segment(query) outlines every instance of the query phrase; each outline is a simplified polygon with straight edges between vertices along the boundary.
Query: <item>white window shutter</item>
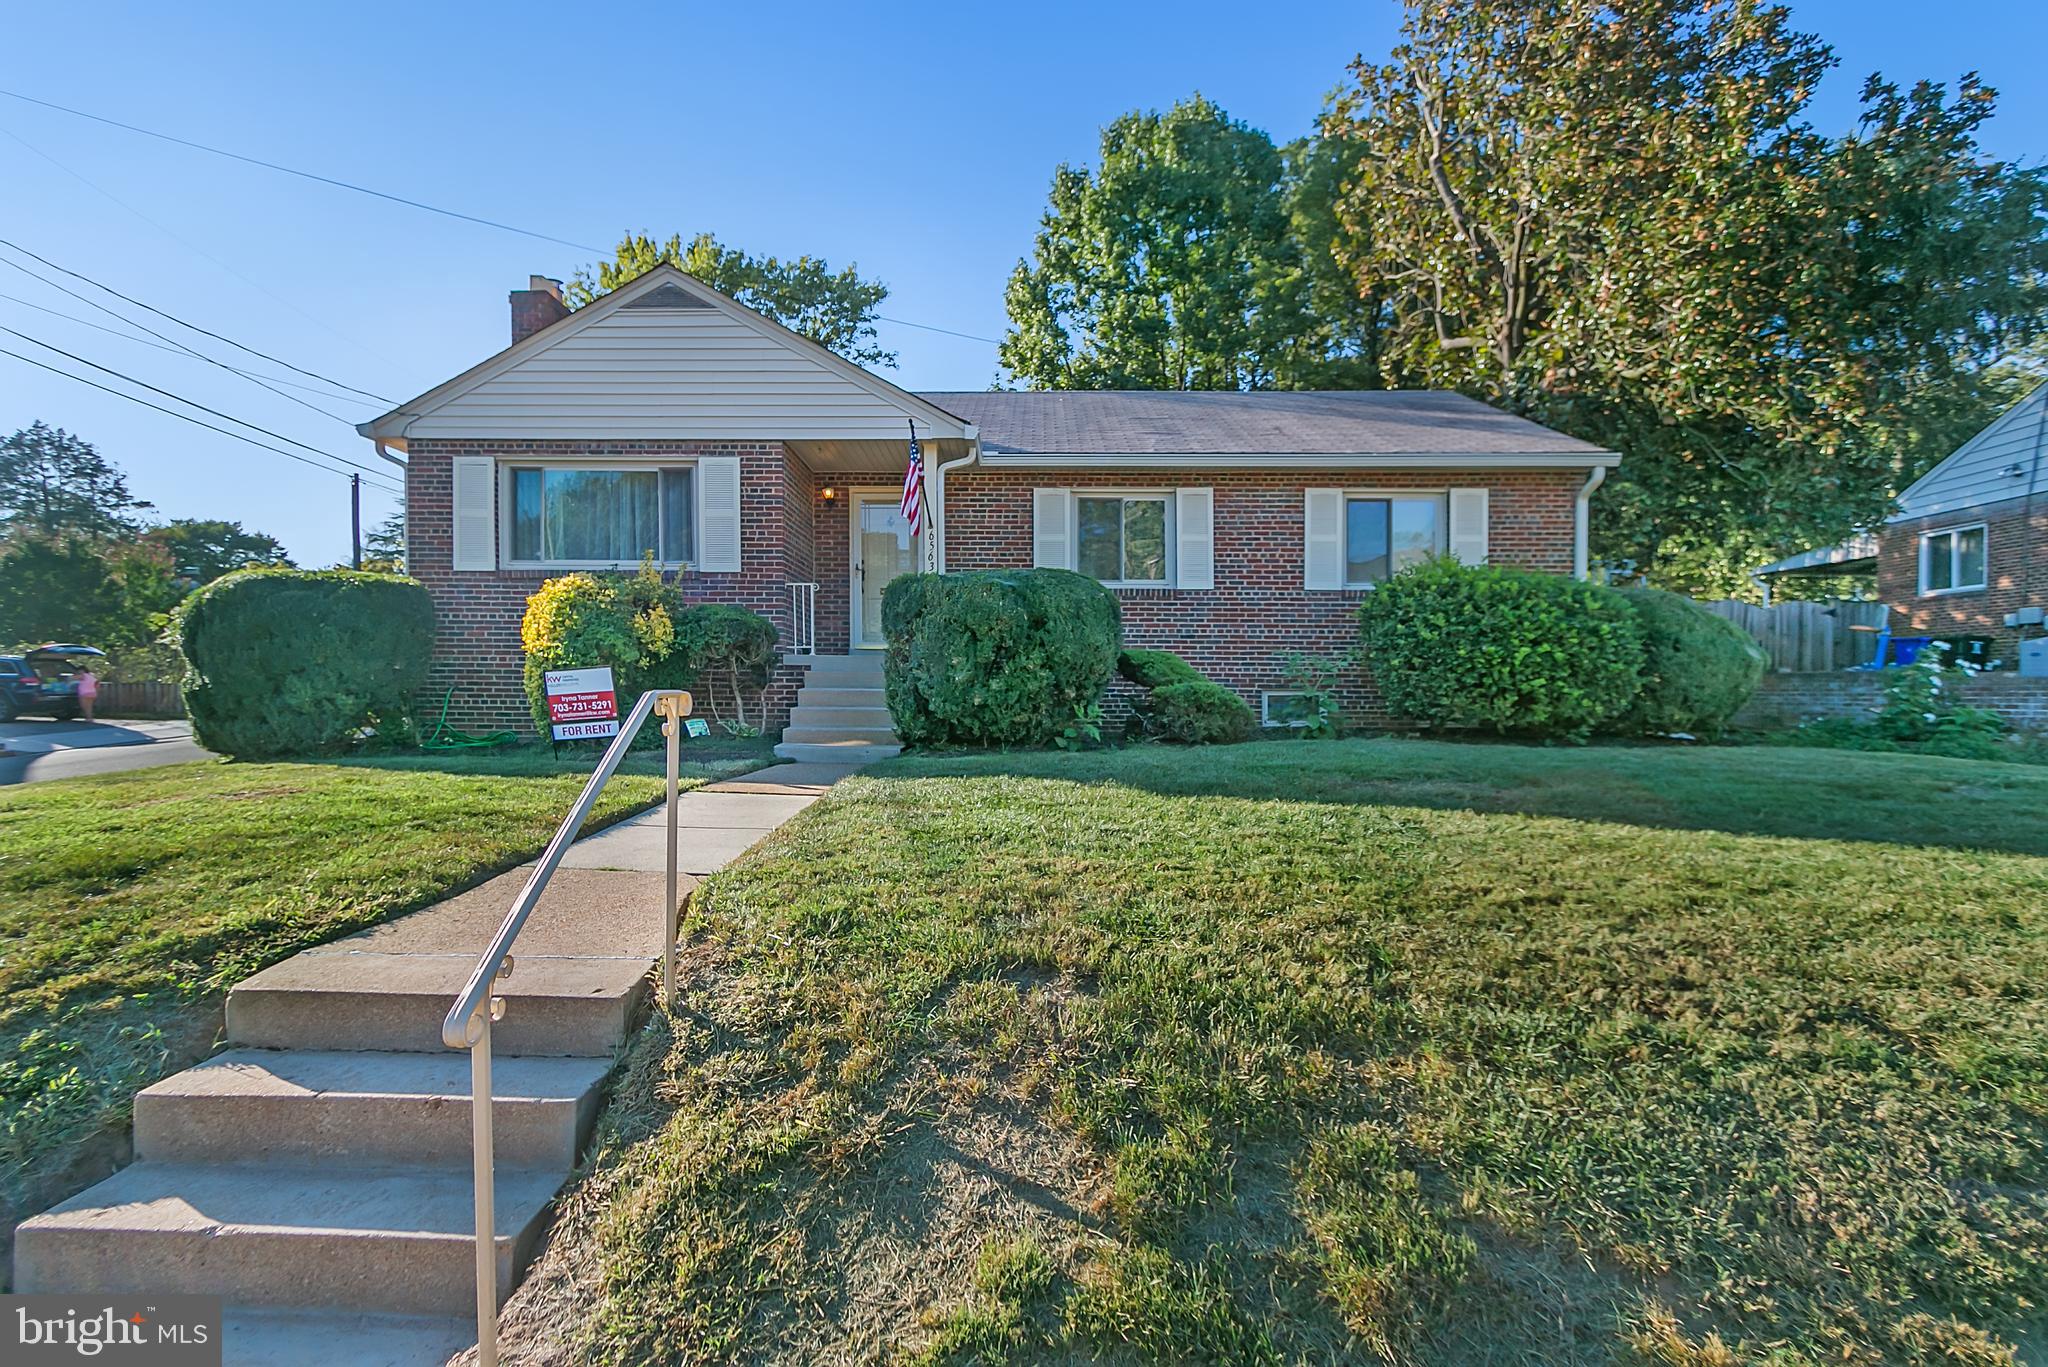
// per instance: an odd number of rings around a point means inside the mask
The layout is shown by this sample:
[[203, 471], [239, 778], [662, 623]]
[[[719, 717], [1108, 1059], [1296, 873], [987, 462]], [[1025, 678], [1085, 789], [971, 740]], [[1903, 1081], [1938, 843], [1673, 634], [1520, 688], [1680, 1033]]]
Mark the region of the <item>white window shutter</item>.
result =
[[1483, 488], [1453, 488], [1448, 491], [1448, 551], [1466, 565], [1484, 565], [1488, 560], [1489, 490]]
[[1039, 568], [1073, 569], [1074, 565], [1072, 524], [1073, 500], [1071, 489], [1037, 488], [1033, 492], [1033, 566]]
[[452, 523], [452, 549], [451, 568], [456, 571], [494, 571], [497, 567], [497, 524], [495, 515], [497, 470], [495, 458], [487, 456], [457, 456], [452, 459], [451, 481]]
[[738, 573], [742, 567], [741, 534], [741, 460], [734, 457], [704, 457], [697, 462], [699, 519], [696, 569], [708, 573]]
[[1343, 588], [1345, 557], [1344, 537], [1345, 517], [1344, 498], [1341, 490], [1309, 488], [1305, 492], [1304, 531], [1304, 588], [1311, 590], [1333, 590]]
[[1189, 589], [1209, 589], [1214, 587], [1213, 490], [1206, 487], [1177, 489], [1175, 496], [1176, 551], [1176, 587]]

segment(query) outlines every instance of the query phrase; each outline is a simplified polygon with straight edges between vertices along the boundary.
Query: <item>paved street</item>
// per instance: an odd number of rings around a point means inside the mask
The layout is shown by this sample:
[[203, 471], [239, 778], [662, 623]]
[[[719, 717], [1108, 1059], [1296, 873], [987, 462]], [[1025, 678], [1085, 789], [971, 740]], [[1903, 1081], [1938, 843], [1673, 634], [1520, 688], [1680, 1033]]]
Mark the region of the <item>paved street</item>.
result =
[[0, 757], [0, 786], [179, 763], [211, 757], [192, 740], [188, 721], [102, 721], [94, 723], [31, 717], [0, 724], [0, 741], [10, 753]]

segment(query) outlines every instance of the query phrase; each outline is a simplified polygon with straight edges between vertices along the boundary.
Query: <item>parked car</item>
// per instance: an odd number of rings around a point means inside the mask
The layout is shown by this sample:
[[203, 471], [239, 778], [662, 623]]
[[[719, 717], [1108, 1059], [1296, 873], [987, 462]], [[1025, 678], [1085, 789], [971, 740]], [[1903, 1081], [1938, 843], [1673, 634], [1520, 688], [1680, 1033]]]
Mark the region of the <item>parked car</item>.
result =
[[96, 673], [104, 671], [105, 652], [86, 645], [52, 642], [18, 655], [0, 657], [0, 721], [11, 721], [22, 714], [47, 714], [67, 721], [82, 715], [77, 693], [77, 676], [83, 669], [92, 668]]

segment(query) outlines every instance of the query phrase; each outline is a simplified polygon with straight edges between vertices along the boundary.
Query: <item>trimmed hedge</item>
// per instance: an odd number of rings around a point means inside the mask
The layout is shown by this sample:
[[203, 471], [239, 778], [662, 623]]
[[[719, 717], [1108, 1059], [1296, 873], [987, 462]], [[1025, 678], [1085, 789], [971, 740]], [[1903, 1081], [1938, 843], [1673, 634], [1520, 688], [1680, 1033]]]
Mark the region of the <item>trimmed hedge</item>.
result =
[[188, 668], [183, 690], [197, 740], [206, 748], [239, 758], [265, 758], [332, 751], [352, 745], [366, 725], [391, 733], [411, 730], [411, 698], [424, 683], [434, 644], [434, 610], [426, 588], [412, 579], [374, 573], [256, 568], [229, 574], [197, 590], [179, 607], [175, 633]]
[[1662, 590], [1639, 588], [1618, 591], [1635, 613], [1644, 644], [1641, 692], [1617, 722], [1617, 729], [1633, 734], [1719, 733], [1757, 689], [1768, 662], [1765, 650], [1747, 631], [1680, 595]]
[[886, 695], [899, 737], [911, 745], [1031, 746], [1049, 744], [1081, 706], [1094, 702], [1116, 669], [1121, 641], [1120, 613], [1114, 596], [1094, 579], [1066, 570], [1037, 569], [906, 575], [891, 582], [883, 596]]
[[1125, 680], [1147, 689], [1155, 689], [1172, 684], [1203, 680], [1203, 676], [1183, 658], [1171, 652], [1151, 649], [1132, 649], [1121, 652], [1118, 662], [1118, 672]]
[[1550, 574], [1498, 567], [1471, 567], [1440, 557], [1390, 577], [1367, 596], [1358, 613], [1369, 666], [1382, 696], [1394, 713], [1434, 727], [1487, 729], [1506, 734], [1581, 738], [1624, 714], [1642, 688], [1643, 637], [1636, 612], [1617, 591]]
[[1144, 716], [1148, 729], [1163, 738], [1198, 744], [1227, 744], [1249, 740], [1256, 722], [1251, 709], [1234, 691], [1205, 678], [1198, 677], [1153, 688]]

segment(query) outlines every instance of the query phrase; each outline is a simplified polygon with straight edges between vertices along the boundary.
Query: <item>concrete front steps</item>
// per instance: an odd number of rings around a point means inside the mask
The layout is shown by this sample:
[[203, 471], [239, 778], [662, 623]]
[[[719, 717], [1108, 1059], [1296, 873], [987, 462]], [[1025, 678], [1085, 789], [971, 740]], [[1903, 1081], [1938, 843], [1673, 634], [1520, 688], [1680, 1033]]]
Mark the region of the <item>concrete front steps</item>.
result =
[[881, 651], [859, 651], [847, 656], [798, 657], [808, 672], [789, 722], [775, 751], [778, 756], [793, 760], [842, 764], [863, 764], [901, 752], [885, 699]]
[[[440, 1044], [439, 1023], [474, 961], [474, 943], [510, 903], [527, 872], [519, 869], [430, 909], [301, 954], [245, 980], [228, 997], [229, 1050], [137, 1094], [134, 1164], [16, 1229], [14, 1289], [22, 1292], [212, 1294], [227, 1301], [226, 1362], [436, 1364], [475, 1340], [469, 1058]], [[660, 943], [660, 876], [607, 869], [562, 869], [500, 989], [509, 1011], [494, 1029], [495, 1277], [501, 1303], [515, 1285], [593, 1121], [610, 1062], [648, 991], [646, 974]]]

